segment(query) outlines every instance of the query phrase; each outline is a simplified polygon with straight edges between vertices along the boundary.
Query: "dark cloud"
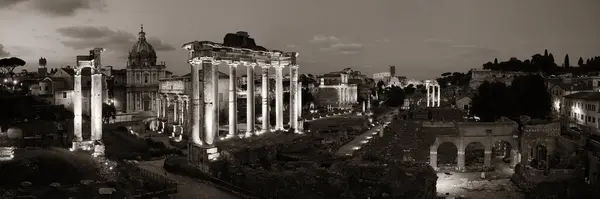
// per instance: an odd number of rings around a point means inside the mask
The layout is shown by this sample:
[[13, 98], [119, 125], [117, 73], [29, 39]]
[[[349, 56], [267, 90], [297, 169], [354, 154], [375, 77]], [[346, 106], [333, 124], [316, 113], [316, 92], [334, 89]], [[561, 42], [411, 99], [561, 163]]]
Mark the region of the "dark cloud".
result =
[[0, 58], [5, 57], [9, 57], [11, 54], [5, 49], [3, 44], [0, 44]]
[[0, 0], [0, 8], [4, 8], [13, 6], [22, 2], [29, 1], [27, 0]]
[[[65, 46], [77, 49], [90, 49], [96, 47], [106, 48], [108, 52], [113, 52], [121, 55], [126, 56], [132, 45], [138, 40], [137, 36], [128, 32], [117, 30], [113, 30], [107, 27], [79, 26], [74, 26], [70, 27], [65, 27], [57, 29], [57, 32], [62, 36], [68, 39], [61, 41]], [[159, 39], [155, 37], [148, 37], [147, 41], [153, 46], [156, 51], [165, 51], [176, 50], [172, 45], [163, 42]]]
[[11, 7], [18, 4], [28, 2], [31, 7], [39, 11], [44, 14], [55, 17], [74, 16], [78, 10], [103, 10], [106, 6], [104, 0], [0, 0], [0, 8], [4, 8]]
[[448, 44], [453, 42], [452, 40], [443, 38], [433, 37], [435, 38], [431, 38], [424, 40], [425, 43], [438, 44]]
[[342, 55], [354, 55], [359, 54], [363, 51], [364, 47], [364, 45], [357, 43], [335, 43], [330, 45], [330, 46], [325, 48], [321, 48], [321, 50], [328, 51], [333, 51], [338, 53]]
[[326, 43], [339, 42], [340, 40], [340, 39], [334, 36], [316, 35], [317, 36], [312, 36], [314, 37], [310, 40], [309, 41], [313, 43]]

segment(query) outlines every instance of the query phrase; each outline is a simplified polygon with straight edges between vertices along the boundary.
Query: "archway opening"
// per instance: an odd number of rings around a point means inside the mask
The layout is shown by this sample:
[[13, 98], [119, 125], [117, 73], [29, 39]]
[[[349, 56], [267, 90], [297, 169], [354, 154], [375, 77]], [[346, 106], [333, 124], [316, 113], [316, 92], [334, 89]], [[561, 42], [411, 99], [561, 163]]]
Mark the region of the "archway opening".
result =
[[151, 111], [151, 101], [152, 101], [150, 97], [151, 96], [145, 95], [144, 94], [142, 101], [142, 103], [143, 107], [142, 107], [144, 111]]
[[530, 166], [539, 169], [543, 169], [547, 168], [548, 164], [548, 151], [546, 146], [539, 144], [534, 147], [531, 148], [530, 155], [531, 157]]
[[457, 146], [453, 143], [449, 142], [445, 142], [441, 144], [440, 144], [437, 149], [437, 163], [438, 163], [437, 167], [440, 168], [444, 167], [449, 168], [455, 167], [457, 164], [457, 155], [458, 150]]
[[119, 126], [121, 127], [117, 127], [116, 130], [117, 133], [127, 134], [130, 133], [128, 128], [127, 128], [123, 126]]
[[469, 167], [476, 166], [484, 166], [485, 148], [485, 147], [482, 143], [478, 142], [470, 142], [465, 148], [465, 166]]
[[492, 145], [492, 158], [495, 160], [501, 160], [506, 163], [509, 163], [514, 160], [511, 159], [511, 153], [512, 147], [509, 142], [503, 140], [499, 140]]

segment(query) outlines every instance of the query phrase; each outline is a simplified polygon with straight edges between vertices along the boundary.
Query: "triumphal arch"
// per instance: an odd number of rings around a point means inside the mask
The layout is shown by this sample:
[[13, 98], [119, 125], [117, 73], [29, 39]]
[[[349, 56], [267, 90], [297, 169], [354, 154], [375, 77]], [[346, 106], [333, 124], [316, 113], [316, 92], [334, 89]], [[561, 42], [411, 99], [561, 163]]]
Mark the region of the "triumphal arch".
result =
[[[95, 48], [90, 51], [90, 56], [77, 56], [77, 66], [75, 66], [73, 100], [74, 124], [74, 137], [72, 150], [94, 150], [93, 156], [103, 155], [104, 151], [104, 147], [102, 143], [102, 116], [103, 94], [103, 77], [101, 71], [101, 55], [105, 50], [102, 48]], [[91, 85], [90, 104], [91, 112], [90, 116], [91, 132], [91, 137], [89, 141], [84, 141], [82, 133], [83, 128], [82, 107], [83, 109], [82, 82], [82, 70], [88, 68], [91, 70]]]
[[484, 149], [484, 167], [491, 167], [492, 151], [494, 144], [499, 143], [505, 143], [510, 145], [510, 166], [514, 167], [519, 162], [518, 155], [519, 140], [518, 139], [518, 123], [507, 118], [501, 118], [494, 122], [451, 122], [440, 124], [431, 123], [423, 124], [424, 129], [428, 126], [434, 128], [439, 126], [445, 129], [452, 129], [452, 131], [448, 130], [445, 130], [445, 133], [436, 135], [435, 141], [430, 148], [430, 164], [434, 169], [438, 169], [438, 148], [441, 144], [450, 143], [454, 145], [457, 149], [457, 154], [456, 159], [457, 169], [461, 171], [465, 171], [465, 152], [468, 145], [474, 143], [483, 145]]
[[[279, 131], [284, 130], [283, 75], [283, 69], [288, 66], [290, 70], [290, 129], [297, 133], [302, 133], [302, 122], [299, 122], [301, 96], [298, 81], [298, 66], [295, 60], [299, 53], [262, 50], [239, 47], [233, 47], [208, 41], [195, 41], [183, 45], [183, 48], [189, 51], [189, 62], [191, 66], [192, 86], [191, 106], [192, 112], [191, 117], [192, 129], [191, 129], [188, 160], [204, 171], [208, 171], [210, 162], [217, 159], [219, 154], [214, 142], [218, 137], [218, 66], [224, 64], [228, 65], [230, 74], [228, 108], [229, 125], [228, 134], [223, 138], [240, 137], [247, 137], [267, 132], [271, 130], [268, 117], [262, 117], [262, 130], [255, 129], [255, 104], [254, 99], [255, 83], [254, 75], [256, 68], [262, 69], [262, 109], [263, 113], [269, 112], [268, 93], [268, 72], [270, 68], [275, 69], [275, 110], [276, 122], [273, 130]], [[247, 129], [244, 135], [236, 135], [237, 129], [237, 107], [236, 84], [237, 70], [238, 66], [245, 66], [247, 71], [247, 117]], [[203, 77], [199, 76], [199, 69], [202, 69]], [[199, 96], [201, 92], [203, 97]]]

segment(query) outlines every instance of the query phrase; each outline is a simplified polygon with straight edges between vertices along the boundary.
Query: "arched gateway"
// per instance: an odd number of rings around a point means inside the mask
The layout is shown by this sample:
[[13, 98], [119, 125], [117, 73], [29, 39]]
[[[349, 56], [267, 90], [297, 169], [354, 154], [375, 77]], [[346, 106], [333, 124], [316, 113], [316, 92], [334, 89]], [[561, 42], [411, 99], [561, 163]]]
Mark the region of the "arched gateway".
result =
[[[443, 135], [437, 135], [435, 141], [430, 148], [430, 164], [434, 169], [438, 170], [438, 147], [444, 143], [452, 143], [457, 149], [457, 154], [456, 159], [457, 169], [462, 171], [465, 170], [465, 157], [468, 146], [482, 146], [484, 150], [483, 160], [484, 166], [491, 167], [492, 154], [493, 148], [499, 144], [495, 143], [506, 143], [510, 148], [510, 166], [513, 167], [518, 163], [517, 152], [518, 141], [514, 137], [514, 136], [518, 129], [517, 122], [502, 119], [495, 122], [459, 122], [455, 124], [458, 131], [446, 133]], [[502, 149], [504, 149], [505, 145], [501, 145]]]

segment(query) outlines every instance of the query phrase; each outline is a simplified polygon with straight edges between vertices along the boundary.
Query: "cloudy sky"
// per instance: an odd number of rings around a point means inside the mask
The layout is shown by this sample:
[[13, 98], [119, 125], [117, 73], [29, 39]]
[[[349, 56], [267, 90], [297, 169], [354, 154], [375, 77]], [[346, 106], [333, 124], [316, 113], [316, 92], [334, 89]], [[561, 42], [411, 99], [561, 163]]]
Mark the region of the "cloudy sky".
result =
[[51, 68], [74, 63], [76, 55], [86, 54], [92, 47], [103, 47], [107, 49], [103, 64], [124, 69], [128, 50], [135, 41], [142, 23], [151, 44], [157, 49], [159, 60], [166, 61], [169, 69], [177, 74], [186, 73], [189, 68], [186, 64], [187, 53], [180, 48], [182, 44], [196, 40], [207, 40], [221, 42], [226, 33], [241, 30], [248, 31], [258, 44], [270, 49], [300, 52], [299, 63], [305, 73], [322, 73], [350, 67], [368, 74], [387, 70], [387, 65], [397, 65], [397, 74], [420, 78], [433, 77], [447, 71], [466, 71], [472, 68], [480, 68], [482, 63], [494, 59], [505, 60], [511, 57], [526, 58], [547, 48], [560, 62], [568, 52], [573, 62], [579, 57], [600, 56], [600, 0], [349, 0], [0, 0], [0, 57], [14, 56], [24, 58], [29, 64], [26, 69], [34, 69], [39, 57], [46, 57]]

